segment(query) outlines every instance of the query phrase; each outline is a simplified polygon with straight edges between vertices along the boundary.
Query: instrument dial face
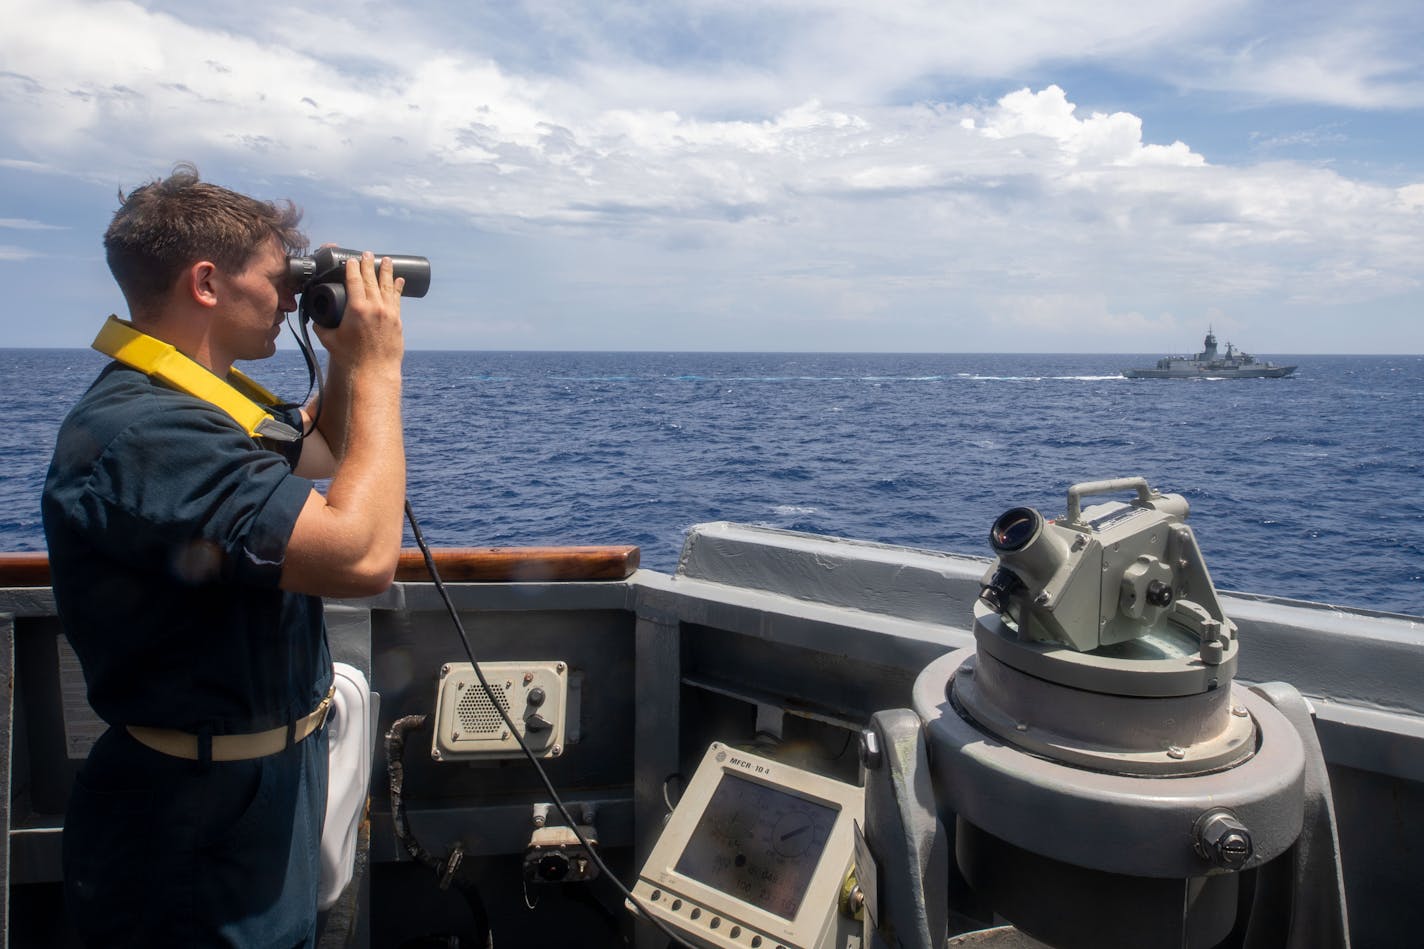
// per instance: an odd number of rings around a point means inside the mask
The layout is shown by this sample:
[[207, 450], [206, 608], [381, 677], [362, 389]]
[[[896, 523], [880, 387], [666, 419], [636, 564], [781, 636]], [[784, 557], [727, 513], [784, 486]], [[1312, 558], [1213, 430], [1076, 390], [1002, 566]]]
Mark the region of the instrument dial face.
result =
[[835, 807], [726, 772], [712, 795], [675, 868], [678, 873], [786, 919], [794, 919], [839, 812]]
[[793, 858], [801, 856], [817, 843], [816, 833], [817, 829], [813, 815], [800, 809], [786, 812], [777, 821], [771, 832], [772, 847], [777, 854], [785, 858]]

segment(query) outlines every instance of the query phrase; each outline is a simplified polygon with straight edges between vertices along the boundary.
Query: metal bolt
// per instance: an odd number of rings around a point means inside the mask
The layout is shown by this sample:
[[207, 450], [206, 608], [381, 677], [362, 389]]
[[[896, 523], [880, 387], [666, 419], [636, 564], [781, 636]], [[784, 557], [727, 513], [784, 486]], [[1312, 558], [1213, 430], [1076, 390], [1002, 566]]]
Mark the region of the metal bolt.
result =
[[1233, 706], [1231, 709], [1231, 715], [1238, 717], [1247, 717], [1248, 713], [1246, 708], [1242, 706]]
[[1166, 754], [1171, 758], [1180, 760], [1186, 757], [1186, 751], [1182, 748], [1176, 745], [1167, 747]]
[[1253, 848], [1251, 839], [1244, 829], [1230, 831], [1222, 836], [1217, 845], [1217, 850], [1222, 856], [1223, 862], [1233, 866], [1243, 864], [1251, 855]]
[[450, 664], [445, 664], [441, 666], [441, 671], [440, 673], [442, 677], [448, 675], [451, 668]]
[[877, 733], [871, 729], [865, 729], [861, 731], [859, 748], [861, 763], [868, 770], [878, 770], [883, 758]]
[[509, 735], [510, 734], [508, 730], [504, 730], [501, 732], [500, 739], [503, 740], [508, 739]]
[[555, 665], [556, 673], [563, 673], [566, 667], [563, 662], [557, 662]]
[[457, 691], [462, 690], [466, 687], [466, 682], [460, 680], [457, 684]]
[[551, 757], [559, 757], [562, 753], [562, 746], [555, 744], [550, 751]]
[[852, 918], [859, 918], [865, 906], [865, 895], [859, 883], [855, 883], [847, 895], [845, 908], [846, 914]]
[[451, 741], [459, 740], [460, 736], [460, 732], [452, 732], [451, 737]]
[[1026, 732], [1028, 729], [1028, 724], [1024, 722], [1016, 722], [1015, 725], [1016, 730], [1020, 732]]
[[522, 678], [523, 684], [528, 684], [532, 682], [533, 678], [533, 674], [530, 672], [525, 672]]
[[1217, 866], [1228, 869], [1239, 869], [1249, 860], [1255, 850], [1249, 830], [1228, 809], [1218, 808], [1204, 814], [1197, 820], [1195, 828], [1195, 848], [1200, 855]]
[[438, 761], [441, 757], [441, 752], [437, 749], [432, 749], [432, 758]]

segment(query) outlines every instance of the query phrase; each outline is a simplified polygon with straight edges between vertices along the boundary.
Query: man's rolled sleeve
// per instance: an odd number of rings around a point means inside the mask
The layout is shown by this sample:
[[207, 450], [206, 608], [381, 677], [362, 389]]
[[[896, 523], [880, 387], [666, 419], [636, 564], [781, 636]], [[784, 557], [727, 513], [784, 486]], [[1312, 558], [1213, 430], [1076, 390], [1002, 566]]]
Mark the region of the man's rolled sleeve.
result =
[[229, 554], [229, 565], [237, 582], [255, 586], [276, 587], [280, 580], [288, 542], [295, 524], [312, 491], [312, 482], [290, 474], [279, 482], [274, 490], [252, 519], [244, 536], [238, 540]]
[[69, 512], [77, 527], [96, 537], [111, 557], [165, 571], [191, 585], [221, 581], [272, 588], [278, 585], [291, 531], [312, 490], [312, 481], [294, 475], [285, 458], [256, 444], [222, 413], [203, 405], [190, 403], [179, 409], [150, 413], [118, 434], [95, 458], [83, 492], [83, 501]]

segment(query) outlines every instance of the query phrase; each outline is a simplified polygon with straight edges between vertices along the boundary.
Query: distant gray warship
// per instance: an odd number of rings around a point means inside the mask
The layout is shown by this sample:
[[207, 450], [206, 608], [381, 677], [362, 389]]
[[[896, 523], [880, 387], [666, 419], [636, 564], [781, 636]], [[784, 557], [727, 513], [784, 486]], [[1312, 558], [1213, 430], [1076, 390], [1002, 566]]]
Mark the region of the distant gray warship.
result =
[[1167, 356], [1158, 360], [1155, 367], [1123, 369], [1121, 374], [1128, 378], [1280, 378], [1293, 374], [1297, 366], [1279, 366], [1269, 362], [1260, 363], [1252, 356], [1236, 349], [1229, 342], [1224, 354], [1219, 353], [1215, 334], [1209, 329], [1204, 341], [1203, 351], [1193, 356]]

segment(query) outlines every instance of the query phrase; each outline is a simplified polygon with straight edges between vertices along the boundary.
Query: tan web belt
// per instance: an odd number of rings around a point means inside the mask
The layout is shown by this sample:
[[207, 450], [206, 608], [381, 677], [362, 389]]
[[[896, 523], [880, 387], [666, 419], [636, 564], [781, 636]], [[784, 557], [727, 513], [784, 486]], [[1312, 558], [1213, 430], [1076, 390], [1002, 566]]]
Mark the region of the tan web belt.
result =
[[[253, 759], [279, 753], [288, 747], [289, 735], [291, 744], [299, 743], [320, 728], [330, 708], [335, 687], [334, 683], [315, 710], [290, 726], [282, 726], [256, 733], [211, 736], [211, 761], [233, 761]], [[177, 730], [131, 725], [126, 729], [137, 741], [154, 750], [173, 757], [200, 761], [199, 736]]]

